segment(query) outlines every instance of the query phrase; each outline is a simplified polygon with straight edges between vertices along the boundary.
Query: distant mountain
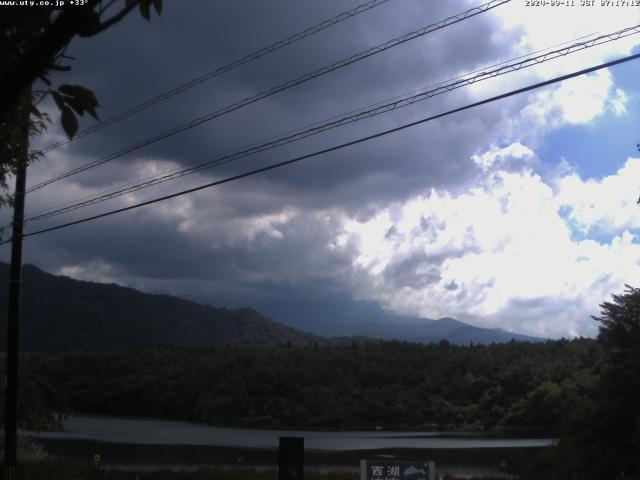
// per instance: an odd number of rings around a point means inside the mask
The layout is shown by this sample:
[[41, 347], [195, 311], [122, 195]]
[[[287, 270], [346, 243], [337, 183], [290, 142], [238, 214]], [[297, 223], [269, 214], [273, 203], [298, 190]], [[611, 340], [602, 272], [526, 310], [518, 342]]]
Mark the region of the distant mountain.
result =
[[[84, 351], [107, 350], [133, 346], [178, 345], [213, 345], [227, 343], [258, 345], [304, 345], [312, 343], [333, 344], [352, 340], [381, 339], [429, 343], [444, 340], [457, 344], [507, 342], [511, 340], [538, 341], [543, 340], [501, 330], [475, 327], [451, 318], [435, 320], [391, 315], [372, 302], [349, 301], [346, 296], [322, 299], [323, 305], [315, 306], [295, 297], [287, 297], [291, 302], [290, 310], [272, 316], [293, 326], [283, 325], [251, 308], [218, 308], [166, 295], [149, 294], [118, 285], [81, 281], [44, 272], [31, 265], [24, 265], [23, 270], [22, 305], [22, 320], [20, 328], [20, 348], [24, 351]], [[0, 350], [4, 350], [6, 343], [6, 313], [9, 266], [0, 262]], [[324, 326], [323, 337], [315, 327], [313, 334], [298, 330], [314, 326]], [[291, 324], [291, 315], [303, 320]]]
[[478, 344], [499, 343], [508, 342], [512, 340], [520, 341], [537, 342], [544, 341], [545, 339], [537, 337], [528, 336], [507, 331], [500, 328], [496, 328], [490, 329], [477, 327], [449, 318], [443, 318], [435, 321], [429, 329], [432, 336], [433, 334], [431, 328], [439, 330], [446, 324], [448, 331], [444, 336], [450, 342], [456, 344], [467, 345], [472, 342]]
[[[166, 295], [152, 295], [114, 284], [105, 284], [82, 281], [46, 273], [31, 265], [24, 265], [23, 270], [22, 299], [22, 321], [20, 327], [20, 348], [24, 351], [82, 351], [107, 350], [132, 346], [151, 346], [163, 344], [190, 345], [209, 345], [227, 343], [266, 345], [287, 344], [299, 345], [315, 342], [323, 343], [326, 339], [279, 324], [250, 308], [232, 309], [216, 308]], [[0, 349], [6, 349], [6, 311], [9, 268], [7, 264], [0, 262]]]
[[283, 290], [280, 295], [258, 300], [253, 304], [260, 311], [284, 324], [318, 335], [329, 336], [363, 336], [377, 339], [398, 340], [426, 343], [437, 342], [444, 339], [454, 344], [467, 345], [471, 343], [502, 343], [512, 340], [538, 342], [546, 339], [509, 332], [505, 330], [476, 327], [454, 319], [446, 317], [438, 320], [390, 314], [374, 302], [352, 299], [347, 293], [315, 294], [311, 295], [305, 292], [314, 291], [313, 287], [299, 290]]
[[535, 342], [545, 341], [544, 339], [514, 333], [498, 328], [492, 329], [476, 327], [454, 319], [445, 317], [437, 320], [433, 320], [422, 318], [410, 318], [404, 317], [399, 320], [365, 326], [352, 330], [354, 334], [366, 335], [371, 337], [427, 343], [437, 342], [441, 340], [446, 340], [453, 344], [459, 345], [501, 343], [508, 342], [512, 340]]

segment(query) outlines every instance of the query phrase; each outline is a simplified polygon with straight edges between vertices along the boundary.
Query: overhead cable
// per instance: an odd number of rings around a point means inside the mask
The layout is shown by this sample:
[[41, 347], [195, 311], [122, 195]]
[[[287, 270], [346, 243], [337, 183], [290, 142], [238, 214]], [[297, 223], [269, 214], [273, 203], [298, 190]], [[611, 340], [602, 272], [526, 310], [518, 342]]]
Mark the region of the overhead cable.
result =
[[[629, 56], [570, 73], [492, 97], [412, 122], [335, 146], [249, 171], [178, 192], [107, 212], [35, 231], [22, 235], [25, 238], [73, 226], [153, 204], [220, 185], [296, 163], [325, 154], [336, 151], [381, 137], [421, 124], [509, 97], [556, 83], [569, 79], [640, 58], [640, 53]], [[0, 246], [12, 242], [12, 238], [0, 243]]]
[[[355, 114], [408, 96], [417, 94], [429, 89], [493, 68], [518, 60], [545, 52], [561, 46], [570, 44], [597, 35], [599, 32], [585, 35], [548, 47], [488, 66], [445, 80], [389, 98], [337, 115], [276, 135], [256, 141], [242, 147], [225, 152], [220, 155], [227, 155], [286, 136], [301, 132], [310, 128], [319, 126], [347, 115]], [[81, 197], [30, 212], [31, 218], [35, 216], [88, 200], [101, 197], [119, 190], [125, 187], [148, 181], [180, 171], [186, 167], [175, 167], [143, 178], [140, 178]], [[210, 156], [195, 162], [190, 163], [191, 168], [202, 162], [214, 157]]]
[[136, 114], [156, 104], [167, 100], [192, 88], [227, 72], [258, 59], [310, 36], [341, 22], [365, 12], [385, 3], [391, 0], [371, 0], [350, 10], [341, 13], [306, 29], [274, 43], [198, 77], [183, 83], [157, 96], [147, 100], [122, 112], [78, 132], [74, 137], [65, 139], [51, 144], [39, 151], [46, 153], [62, 145], [69, 143]]
[[211, 168], [291, 143], [322, 132], [405, 107], [475, 83], [536, 65], [589, 48], [640, 33], [640, 25], [635, 25], [585, 41], [574, 43], [564, 48], [554, 50], [516, 62], [507, 63], [497, 68], [472, 73], [447, 82], [442, 82], [435, 88], [396, 98], [389, 102], [355, 113], [336, 118], [324, 123], [287, 135], [281, 136], [261, 144], [254, 144], [247, 148], [218, 156], [208, 157], [195, 165], [171, 171], [140, 182], [130, 182], [107, 193], [94, 195], [86, 199], [65, 204], [25, 218], [25, 223], [48, 218], [99, 203]]
[[364, 51], [281, 84], [257, 94], [197, 118], [108, 155], [88, 164], [76, 168], [41, 182], [27, 189], [25, 192], [29, 193], [55, 182], [98, 166], [123, 156], [139, 149], [183, 132], [280, 92], [314, 79], [402, 44], [485, 12], [512, 0], [491, 0], [491, 1], [435, 23], [393, 39]]

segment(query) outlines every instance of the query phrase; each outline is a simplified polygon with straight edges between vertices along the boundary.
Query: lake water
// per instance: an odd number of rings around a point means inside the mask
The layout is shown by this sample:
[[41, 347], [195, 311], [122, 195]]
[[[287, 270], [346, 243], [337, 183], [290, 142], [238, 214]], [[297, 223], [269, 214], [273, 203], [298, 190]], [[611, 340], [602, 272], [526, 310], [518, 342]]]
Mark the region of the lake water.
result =
[[386, 458], [435, 460], [440, 470], [462, 475], [494, 474], [507, 465], [510, 471], [518, 471], [534, 452], [553, 443], [553, 438], [495, 438], [480, 435], [438, 432], [348, 431], [327, 431], [252, 429], [219, 427], [202, 423], [136, 418], [82, 415], [69, 417], [66, 421], [62, 432], [22, 432], [40, 442], [46, 450], [55, 455], [90, 459], [94, 453], [100, 452], [106, 467], [152, 469], [165, 468], [188, 469], [204, 465], [277, 466], [277, 449], [280, 436], [292, 436], [305, 437], [305, 464], [314, 468], [357, 468], [361, 458]]
[[440, 432], [331, 431], [270, 430], [262, 429], [226, 428], [200, 423], [164, 420], [97, 416], [71, 416], [64, 422], [64, 432], [29, 432], [30, 436], [49, 439], [76, 440], [89, 440], [112, 443], [158, 445], [190, 445], [213, 446], [259, 449], [277, 448], [280, 436], [297, 436], [305, 438], [305, 450], [343, 451], [383, 449], [442, 449], [542, 447], [552, 444], [555, 439], [547, 438], [488, 438], [477, 435], [471, 436], [467, 434]]

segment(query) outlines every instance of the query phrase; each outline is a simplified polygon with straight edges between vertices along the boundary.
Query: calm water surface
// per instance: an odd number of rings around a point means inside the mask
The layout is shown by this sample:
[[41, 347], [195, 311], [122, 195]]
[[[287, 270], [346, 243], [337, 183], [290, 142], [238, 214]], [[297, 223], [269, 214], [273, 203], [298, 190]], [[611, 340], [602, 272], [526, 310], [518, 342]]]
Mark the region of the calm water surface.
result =
[[62, 432], [22, 432], [38, 441], [51, 455], [90, 460], [95, 453], [101, 453], [104, 467], [133, 470], [162, 470], [166, 469], [189, 470], [205, 466], [266, 467], [275, 468], [278, 464], [278, 445], [280, 436], [302, 436], [305, 443], [305, 465], [310, 468], [326, 470], [345, 468], [358, 471], [361, 458], [375, 458], [435, 461], [438, 472], [446, 472], [465, 478], [481, 475], [494, 475], [503, 478], [512, 478], [504, 472], [520, 472], [537, 450], [554, 443], [552, 438], [492, 438], [469, 434], [433, 432], [355, 431], [325, 431], [225, 428], [202, 423], [136, 418], [82, 415], [67, 418]]
[[54, 440], [85, 440], [123, 444], [158, 445], [189, 445], [268, 449], [277, 448], [280, 436], [302, 436], [305, 440], [305, 449], [312, 450], [337, 451], [393, 449], [441, 449], [518, 448], [545, 447], [555, 442], [552, 438], [488, 438], [443, 432], [327, 431], [273, 430], [218, 427], [200, 423], [164, 420], [81, 415], [70, 417], [64, 422], [64, 432], [27, 432], [32, 437]]

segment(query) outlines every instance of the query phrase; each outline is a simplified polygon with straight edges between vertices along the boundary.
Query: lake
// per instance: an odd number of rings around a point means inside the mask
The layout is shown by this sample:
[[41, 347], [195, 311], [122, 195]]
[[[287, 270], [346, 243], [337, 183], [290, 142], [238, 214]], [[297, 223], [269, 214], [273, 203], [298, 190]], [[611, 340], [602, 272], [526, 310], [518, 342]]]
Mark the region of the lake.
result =
[[62, 432], [22, 432], [38, 441], [51, 453], [58, 455], [90, 458], [93, 453], [100, 452], [106, 465], [117, 467], [136, 466], [144, 468], [166, 467], [177, 468], [190, 468], [200, 465], [222, 464], [227, 465], [277, 465], [277, 448], [280, 436], [294, 436], [305, 437], [305, 464], [325, 468], [337, 466], [356, 468], [360, 458], [399, 458], [435, 460], [441, 466], [448, 466], [450, 471], [458, 473], [468, 470], [476, 474], [496, 472], [500, 464], [519, 466], [535, 451], [553, 443], [553, 438], [496, 438], [473, 434], [450, 432], [343, 431], [322, 431], [236, 428], [222, 427], [202, 423], [140, 418], [80, 415], [67, 418]]

